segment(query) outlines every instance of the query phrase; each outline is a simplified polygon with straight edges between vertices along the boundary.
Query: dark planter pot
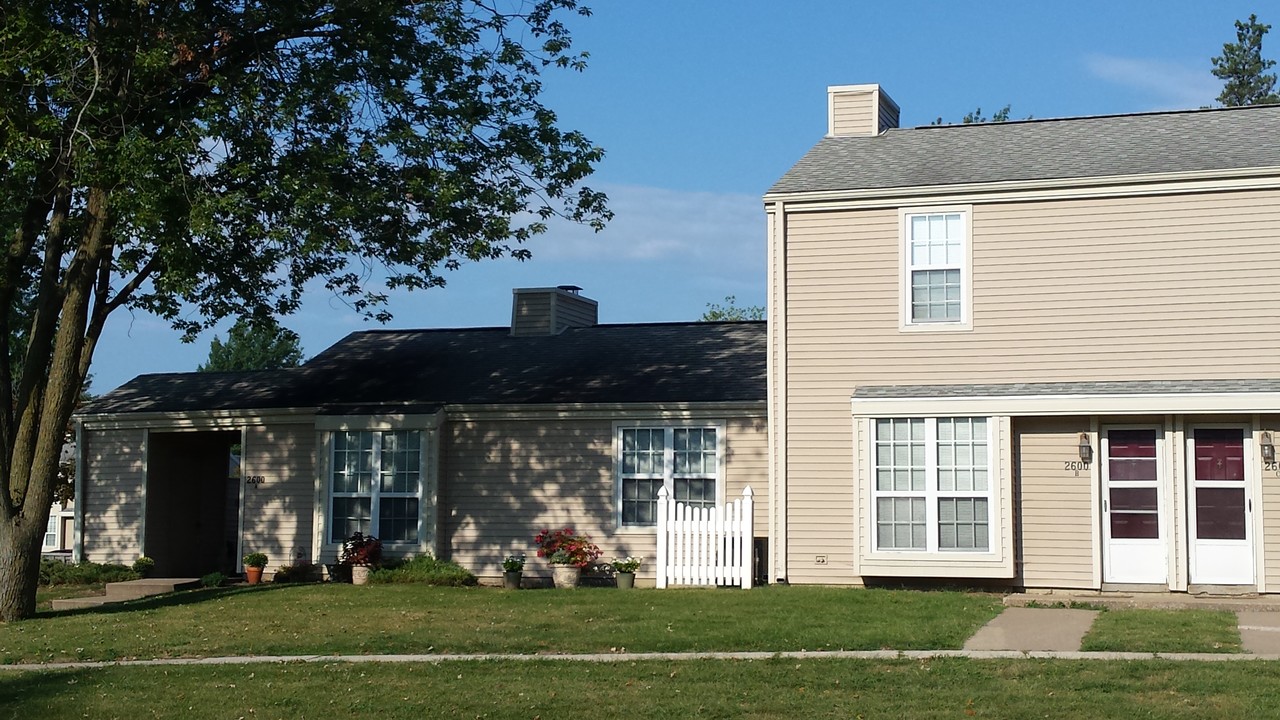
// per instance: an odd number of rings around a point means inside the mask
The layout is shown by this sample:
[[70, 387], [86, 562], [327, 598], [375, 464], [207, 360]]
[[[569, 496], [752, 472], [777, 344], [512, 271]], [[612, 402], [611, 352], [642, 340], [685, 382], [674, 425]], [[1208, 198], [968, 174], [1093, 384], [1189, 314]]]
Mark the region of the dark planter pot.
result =
[[519, 589], [521, 585], [522, 575], [522, 571], [503, 571], [503, 586], [505, 589], [514, 590]]

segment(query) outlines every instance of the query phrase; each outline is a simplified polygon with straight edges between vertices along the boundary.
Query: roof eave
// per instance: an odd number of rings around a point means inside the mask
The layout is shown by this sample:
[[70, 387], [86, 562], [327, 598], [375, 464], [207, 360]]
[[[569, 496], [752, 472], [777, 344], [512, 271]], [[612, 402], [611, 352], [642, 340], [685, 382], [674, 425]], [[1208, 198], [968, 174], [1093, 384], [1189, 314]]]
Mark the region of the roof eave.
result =
[[768, 192], [763, 197], [764, 205], [801, 203], [810, 204], [835, 203], [869, 203], [959, 196], [970, 197], [1046, 192], [1066, 195], [1073, 191], [1113, 191], [1122, 188], [1152, 187], [1161, 185], [1229, 181], [1249, 187], [1280, 187], [1280, 166], [1142, 174], [1023, 180], [836, 190], [783, 192]]

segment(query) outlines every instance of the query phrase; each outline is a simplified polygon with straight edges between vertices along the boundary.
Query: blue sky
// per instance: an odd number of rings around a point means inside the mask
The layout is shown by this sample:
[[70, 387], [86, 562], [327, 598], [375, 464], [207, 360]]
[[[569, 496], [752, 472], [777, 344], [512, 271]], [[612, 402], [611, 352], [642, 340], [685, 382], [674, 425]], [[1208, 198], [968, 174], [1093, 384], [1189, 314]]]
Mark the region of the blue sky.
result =
[[[507, 326], [512, 288], [576, 284], [599, 303], [602, 323], [697, 320], [709, 304], [734, 294], [742, 305], [765, 304], [765, 221], [760, 197], [826, 130], [826, 86], [878, 82], [901, 107], [903, 126], [925, 124], [939, 117], [952, 122], [979, 106], [988, 114], [1010, 102], [1013, 117], [1056, 117], [1191, 108], [1212, 104], [1221, 85], [1210, 73], [1210, 58], [1235, 37], [1233, 22], [1255, 12], [1277, 26], [1263, 44], [1266, 56], [1280, 59], [1280, 7], [1231, 1], [1095, 2], [911, 2], [705, 0], [587, 0], [595, 14], [571, 20], [576, 46], [592, 54], [586, 72], [554, 71], [545, 80], [545, 99], [566, 127], [582, 130], [608, 154], [588, 185], [608, 193], [617, 218], [601, 233], [562, 224], [528, 244], [534, 258], [524, 263], [506, 260], [467, 266], [452, 274], [447, 288], [392, 295], [393, 327]], [[121, 311], [110, 321], [95, 357], [93, 391], [102, 393], [141, 373], [191, 371], [206, 358], [212, 332], [187, 345], [158, 318]], [[305, 354], [312, 356], [350, 332], [371, 327], [340, 301], [315, 292], [297, 315], [282, 321], [300, 334]]]

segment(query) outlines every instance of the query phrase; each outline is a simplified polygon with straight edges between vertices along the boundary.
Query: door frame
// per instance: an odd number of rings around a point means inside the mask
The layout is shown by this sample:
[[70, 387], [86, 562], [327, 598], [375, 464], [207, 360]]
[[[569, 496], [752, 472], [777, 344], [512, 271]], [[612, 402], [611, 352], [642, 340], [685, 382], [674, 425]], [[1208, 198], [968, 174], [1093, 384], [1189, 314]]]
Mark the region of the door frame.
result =
[[[1255, 439], [1257, 420], [1253, 422], [1187, 422], [1183, 431], [1183, 456], [1180, 489], [1184, 494], [1187, 581], [1189, 585], [1237, 585], [1241, 587], [1262, 587], [1264, 574], [1260, 564], [1261, 557], [1259, 521], [1262, 515], [1261, 460]], [[1246, 510], [1244, 525], [1250, 556], [1249, 561], [1252, 577], [1248, 582], [1238, 583], [1207, 582], [1196, 577], [1197, 554], [1196, 547], [1195, 448], [1195, 432], [1202, 429], [1212, 430], [1217, 429], [1241, 430], [1243, 443], [1242, 456]]]
[[[1174, 496], [1172, 478], [1168, 468], [1169, 446], [1167, 429], [1164, 423], [1147, 422], [1143, 423], [1109, 423], [1098, 426], [1099, 445], [1097, 482], [1099, 490], [1101, 583], [1112, 585], [1145, 585], [1169, 587], [1175, 575], [1171, 567], [1171, 557], [1173, 545], [1171, 531], [1174, 526], [1170, 521], [1175, 509], [1173, 503]], [[1161, 555], [1159, 566], [1164, 570], [1161, 579], [1149, 580], [1112, 576], [1112, 545], [1110, 515], [1110, 481], [1109, 477], [1110, 435], [1111, 430], [1149, 430], [1155, 433], [1156, 498], [1158, 538], [1155, 544], [1159, 546]]]

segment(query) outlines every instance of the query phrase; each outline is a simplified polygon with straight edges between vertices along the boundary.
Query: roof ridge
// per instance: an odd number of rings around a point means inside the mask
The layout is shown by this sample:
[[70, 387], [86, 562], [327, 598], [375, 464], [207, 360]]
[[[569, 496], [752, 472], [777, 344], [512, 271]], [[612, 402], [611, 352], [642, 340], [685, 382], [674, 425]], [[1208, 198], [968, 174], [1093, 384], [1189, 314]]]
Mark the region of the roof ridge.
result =
[[1109, 113], [1094, 115], [1081, 115], [1038, 118], [1013, 119], [999, 122], [952, 123], [939, 125], [929, 124], [889, 129], [885, 132], [916, 130], [929, 130], [971, 128], [986, 126], [1009, 126], [1047, 123], [1142, 117], [1184, 115], [1225, 112], [1251, 111], [1269, 108], [1280, 108], [1280, 103], [1270, 103], [1242, 106], [1220, 107], [1206, 107], [1187, 109], [1142, 111], [1125, 113]]

